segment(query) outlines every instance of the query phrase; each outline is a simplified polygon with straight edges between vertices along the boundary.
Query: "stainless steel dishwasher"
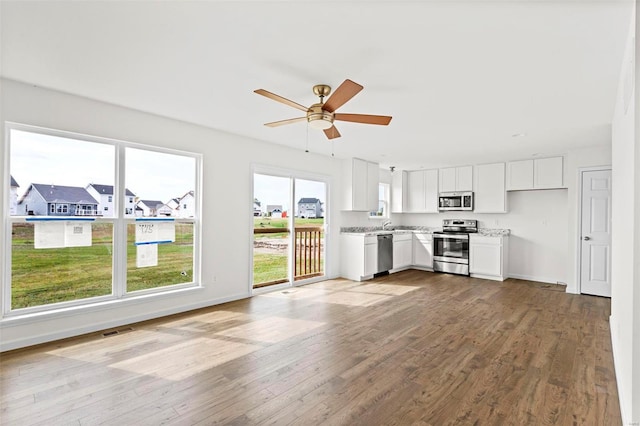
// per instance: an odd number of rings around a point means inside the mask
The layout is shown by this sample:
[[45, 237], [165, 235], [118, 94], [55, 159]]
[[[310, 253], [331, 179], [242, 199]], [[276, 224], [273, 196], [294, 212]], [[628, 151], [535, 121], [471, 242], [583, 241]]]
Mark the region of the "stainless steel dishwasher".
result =
[[380, 234], [377, 236], [378, 250], [378, 267], [376, 273], [379, 273], [391, 270], [393, 267], [393, 234]]

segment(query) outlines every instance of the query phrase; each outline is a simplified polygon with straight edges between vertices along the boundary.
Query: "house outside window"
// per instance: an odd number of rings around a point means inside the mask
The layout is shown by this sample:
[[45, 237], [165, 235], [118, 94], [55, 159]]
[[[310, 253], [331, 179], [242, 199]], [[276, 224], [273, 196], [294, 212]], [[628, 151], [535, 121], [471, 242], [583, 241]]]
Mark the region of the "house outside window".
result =
[[[196, 154], [17, 124], [6, 124], [8, 133], [9, 165], [5, 179], [11, 174], [17, 181], [54, 182], [47, 184], [31, 184], [18, 201], [19, 211], [25, 210], [26, 216], [7, 214], [10, 231], [4, 234], [11, 266], [2, 290], [8, 297], [0, 310], [0, 315], [22, 316], [36, 312], [57, 311], [71, 306], [88, 305], [142, 296], [149, 297], [172, 290], [199, 286], [200, 218], [195, 214], [200, 210], [192, 207], [194, 214], [188, 218], [162, 218], [164, 225], [152, 224], [151, 228], [171, 229], [169, 240], [158, 240], [136, 245], [138, 224], [132, 205], [125, 210], [130, 216], [116, 214], [108, 217], [98, 208], [99, 202], [87, 189], [99, 181], [114, 189], [109, 199], [134, 200], [134, 194], [124, 188], [127, 183], [165, 201], [178, 193], [191, 193], [196, 207], [200, 205], [199, 180], [202, 155]], [[124, 170], [124, 181], [115, 188], [113, 179], [117, 170]], [[74, 215], [60, 222], [46, 217], [51, 215]], [[152, 184], [165, 181], [168, 172], [171, 184]], [[74, 186], [62, 186], [55, 182], [70, 182]], [[38, 153], [45, 151], [52, 153], [44, 157]], [[152, 261], [140, 261], [140, 250], [144, 258]], [[74, 170], [70, 180], [68, 170]]]

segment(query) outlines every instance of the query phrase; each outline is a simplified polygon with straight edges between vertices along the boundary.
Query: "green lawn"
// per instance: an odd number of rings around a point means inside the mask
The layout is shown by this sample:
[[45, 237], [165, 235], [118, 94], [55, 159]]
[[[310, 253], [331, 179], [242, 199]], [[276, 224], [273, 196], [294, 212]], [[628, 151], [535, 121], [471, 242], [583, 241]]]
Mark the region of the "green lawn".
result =
[[[265, 253], [258, 249], [254, 249], [254, 272], [253, 281], [254, 285], [287, 278], [287, 253], [272, 253], [274, 252]], [[288, 225], [288, 218], [278, 219], [264, 217], [254, 219], [254, 229], [280, 228], [286, 229]], [[325, 223], [323, 218], [307, 219], [301, 219], [295, 218], [294, 221], [295, 226], [321, 226]], [[254, 234], [255, 240], [266, 239], [285, 239], [289, 237], [288, 233], [284, 232], [282, 233]]]
[[[92, 224], [92, 245], [88, 247], [80, 247], [49, 249], [33, 249], [33, 224], [17, 224], [13, 224], [12, 254], [12, 309], [22, 308], [112, 294], [112, 225], [107, 223]], [[134, 235], [131, 227], [127, 249], [127, 291], [134, 291], [192, 281], [193, 225], [177, 223], [176, 228], [176, 243], [158, 245], [158, 266], [145, 268], [136, 268], [136, 248], [133, 243]]]
[[254, 277], [253, 279], [254, 285], [271, 281], [287, 278], [287, 255], [277, 254], [254, 253]]
[[[34, 249], [33, 225], [29, 223], [14, 223], [13, 228], [12, 250], [11, 293], [12, 309], [17, 309], [99, 296], [110, 295], [112, 291], [112, 267], [113, 239], [112, 225], [108, 223], [92, 223], [92, 245], [88, 247], [49, 249]], [[158, 245], [158, 267], [136, 268], [136, 247], [134, 243], [133, 225], [129, 225], [127, 248], [127, 288], [128, 292], [189, 282], [193, 281], [193, 225], [176, 223], [176, 243]], [[287, 278], [287, 255], [278, 253], [254, 253], [254, 284]], [[255, 228], [286, 228], [289, 219], [255, 218]], [[296, 219], [294, 224], [319, 226], [325, 223], [323, 219]], [[254, 238], [287, 238], [287, 233], [257, 234]]]

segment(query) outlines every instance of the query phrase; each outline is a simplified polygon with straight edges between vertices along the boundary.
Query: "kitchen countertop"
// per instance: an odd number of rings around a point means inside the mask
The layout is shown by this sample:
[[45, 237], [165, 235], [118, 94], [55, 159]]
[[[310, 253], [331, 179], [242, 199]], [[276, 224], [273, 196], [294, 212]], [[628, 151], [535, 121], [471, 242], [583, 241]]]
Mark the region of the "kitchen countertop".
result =
[[[408, 233], [425, 233], [430, 234], [434, 232], [439, 232], [443, 229], [434, 227], [414, 226], [399, 226], [384, 230], [380, 227], [341, 227], [341, 234], [366, 235], [390, 234], [393, 233], [397, 234]], [[479, 228], [477, 234], [481, 236], [487, 236], [496, 237], [507, 236], [511, 233], [509, 229], [490, 228]]]
[[442, 230], [439, 228], [427, 227], [411, 226], [413, 227], [405, 226], [399, 226], [384, 230], [380, 227], [341, 227], [341, 234], [364, 235], [392, 234], [422, 233], [431, 233]]
[[479, 228], [478, 231], [478, 235], [485, 236], [495, 237], [508, 236], [510, 233], [510, 229], [487, 228], [486, 228]]

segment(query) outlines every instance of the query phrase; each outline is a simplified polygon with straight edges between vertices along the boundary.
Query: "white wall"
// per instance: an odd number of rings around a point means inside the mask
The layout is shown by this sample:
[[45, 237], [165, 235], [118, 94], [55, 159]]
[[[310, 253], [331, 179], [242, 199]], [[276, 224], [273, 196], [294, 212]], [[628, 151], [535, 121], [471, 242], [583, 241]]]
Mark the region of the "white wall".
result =
[[508, 192], [507, 198], [508, 214], [483, 214], [468, 212], [453, 212], [434, 214], [401, 214], [401, 224], [411, 226], [427, 226], [440, 227], [444, 218], [458, 218], [475, 219], [479, 221], [478, 226], [485, 228], [506, 228], [511, 230], [509, 245], [509, 267], [508, 274], [510, 277], [553, 283], [567, 281], [567, 220], [568, 202], [566, 189], [554, 190], [516, 191]]
[[[391, 214], [392, 225], [440, 227], [444, 218], [461, 218], [478, 219], [480, 227], [491, 228], [507, 228], [511, 230], [509, 253], [510, 262], [508, 273], [510, 277], [553, 283], [561, 282], [567, 284], [567, 292], [579, 293], [576, 280], [578, 260], [577, 256], [579, 183], [578, 176], [581, 168], [598, 166], [611, 167], [611, 139], [602, 140], [602, 145], [572, 150], [564, 155], [564, 181], [567, 189], [528, 191], [511, 191], [507, 193], [508, 212], [504, 214], [482, 214], [459, 212], [428, 214]], [[346, 212], [341, 212], [342, 226], [380, 226], [380, 221], [369, 219], [365, 212]], [[391, 177], [388, 169], [380, 169], [380, 182], [390, 182]]]
[[635, 67], [635, 75], [632, 59], [635, 51], [635, 58], [640, 57], [640, 47], [632, 42], [638, 39], [638, 19], [634, 10], [633, 24], [630, 31], [627, 48], [621, 71], [612, 126], [612, 179], [613, 185], [612, 204], [612, 294], [610, 322], [614, 357], [622, 415], [624, 424], [640, 424], [640, 111], [636, 107], [640, 99], [640, 87], [638, 87], [640, 68]]
[[[339, 187], [341, 173], [340, 160], [240, 137], [169, 119], [8, 80], [0, 80], [0, 122], [8, 121], [195, 152], [203, 153], [203, 211], [208, 213], [202, 222], [202, 288], [172, 294], [103, 305], [100, 309], [76, 308], [54, 318], [48, 315], [34, 316], [28, 320], [5, 318], [0, 320], [1, 344], [0, 349], [4, 350], [105, 328], [249, 296], [252, 205], [251, 188], [251, 164], [257, 163], [329, 176], [334, 189]], [[329, 253], [334, 255], [327, 260], [327, 276], [337, 276], [340, 263], [333, 260], [339, 253], [339, 220], [334, 220], [327, 235]], [[329, 212], [333, 218], [339, 218], [339, 190], [332, 190], [329, 202]], [[7, 211], [9, 184], [2, 186], [2, 211]], [[5, 167], [6, 140], [3, 131], [0, 147]], [[9, 256], [3, 243], [0, 247], [0, 260]], [[3, 225], [0, 230], [0, 241], [4, 241], [6, 229]]]

